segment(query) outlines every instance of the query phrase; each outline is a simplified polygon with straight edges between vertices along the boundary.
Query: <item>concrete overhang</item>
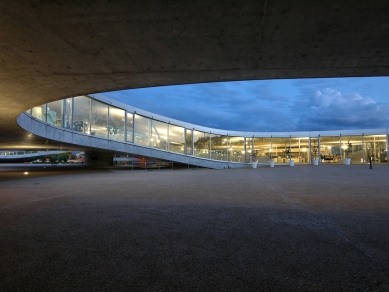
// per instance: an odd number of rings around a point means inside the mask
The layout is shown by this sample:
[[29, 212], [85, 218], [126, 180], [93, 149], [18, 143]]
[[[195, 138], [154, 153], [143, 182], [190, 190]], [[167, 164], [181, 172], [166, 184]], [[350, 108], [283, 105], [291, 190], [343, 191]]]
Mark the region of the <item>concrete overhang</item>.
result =
[[362, 76], [387, 76], [389, 69], [389, 2], [385, 0], [371, 2], [361, 1], [226, 1], [93, 1], [13, 1], [0, 1], [0, 85], [0, 148], [35, 146], [44, 148], [48, 141], [29, 134], [17, 127], [16, 119], [19, 114], [33, 106], [75, 95], [124, 89], [166, 85], [238, 80], [287, 78]]

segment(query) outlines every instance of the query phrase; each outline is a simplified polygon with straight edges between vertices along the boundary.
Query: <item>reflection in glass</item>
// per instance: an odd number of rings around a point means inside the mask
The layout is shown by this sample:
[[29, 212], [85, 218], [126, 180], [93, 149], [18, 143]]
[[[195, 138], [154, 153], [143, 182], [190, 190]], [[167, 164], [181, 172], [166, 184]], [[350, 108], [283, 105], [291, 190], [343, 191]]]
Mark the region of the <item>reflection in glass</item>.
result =
[[246, 163], [251, 162], [251, 158], [250, 153], [251, 155], [252, 151], [253, 138], [245, 138], [245, 149], [241, 152], [244, 154], [245, 160]]
[[167, 142], [168, 124], [160, 121], [152, 120], [152, 131], [151, 146], [155, 148], [166, 150], [168, 150], [167, 147]]
[[211, 140], [210, 138], [211, 147], [210, 158], [216, 160], [223, 160], [227, 161], [227, 136], [223, 136], [214, 134], [210, 134]]
[[272, 143], [272, 151], [273, 159], [275, 163], [288, 163], [290, 155], [289, 151], [290, 147], [290, 139], [289, 137], [285, 138], [284, 137], [280, 138], [275, 138], [273, 137], [271, 141]]
[[364, 153], [365, 153], [364, 157], [366, 157], [366, 162], [369, 163], [370, 161], [369, 157], [371, 157], [372, 161], [372, 163], [388, 163], [387, 149], [386, 140], [386, 135], [367, 135], [363, 137], [364, 139]]
[[320, 149], [321, 163], [337, 163], [341, 162], [341, 157], [342, 157], [341, 153], [340, 142], [340, 136], [321, 136], [320, 139]]
[[55, 101], [47, 104], [47, 123], [55, 126], [60, 127], [62, 126], [63, 106], [63, 100], [58, 100], [60, 101]]
[[89, 134], [90, 132], [90, 123], [91, 99], [87, 97], [83, 96], [76, 96], [78, 97], [74, 97], [74, 109], [73, 126], [73, 130], [79, 132]]
[[311, 138], [310, 150], [311, 150], [310, 154], [310, 158], [311, 162], [309, 163], [312, 163], [312, 159], [318, 159], [319, 152], [318, 143], [318, 138]]
[[150, 146], [150, 119], [147, 118], [136, 114], [134, 116], [135, 122], [134, 120], [135, 126], [135, 136], [134, 143], [145, 146]]
[[341, 147], [342, 157], [345, 158], [351, 158], [351, 163], [356, 164], [362, 164], [366, 162], [366, 158], [364, 157], [363, 148], [362, 136], [341, 136]]
[[111, 106], [109, 106], [109, 119], [108, 130], [109, 138], [112, 139], [123, 141], [125, 140], [125, 111], [121, 109]]
[[254, 140], [254, 149], [252, 150], [247, 150], [247, 152], [252, 153], [254, 150], [257, 154], [257, 159], [259, 163], [269, 163], [271, 157], [272, 158], [273, 158], [272, 149], [271, 138], [263, 138], [255, 137]]
[[295, 163], [301, 163], [299, 164], [309, 163], [308, 154], [310, 153], [308, 152], [309, 146], [309, 138], [307, 137], [303, 137], [299, 138], [291, 138], [291, 152], [290, 154]]
[[193, 130], [194, 150], [194, 155], [198, 157], [209, 158], [209, 156], [210, 138], [208, 133]]
[[72, 114], [73, 102], [73, 98], [69, 98], [65, 99], [65, 107], [64, 120], [63, 127], [68, 129], [72, 129]]
[[169, 125], [169, 151], [179, 153], [184, 153], [185, 147], [185, 132], [183, 127], [181, 127], [173, 125]]
[[245, 154], [244, 148], [244, 144], [245, 140], [244, 137], [228, 137], [228, 160], [234, 162], [244, 162], [244, 152]]
[[133, 114], [127, 112], [127, 141], [129, 142], [133, 142]]
[[185, 154], [189, 155], [193, 155], [192, 150], [192, 130], [188, 129], [185, 129], [185, 141], [186, 147]]
[[39, 106], [37, 106], [33, 108], [32, 109], [31, 115], [37, 119], [42, 120], [40, 121], [45, 121], [46, 104]]
[[108, 123], [108, 105], [92, 99], [91, 102], [91, 135], [94, 135], [100, 137], [107, 138], [108, 136], [108, 129], [107, 131]]

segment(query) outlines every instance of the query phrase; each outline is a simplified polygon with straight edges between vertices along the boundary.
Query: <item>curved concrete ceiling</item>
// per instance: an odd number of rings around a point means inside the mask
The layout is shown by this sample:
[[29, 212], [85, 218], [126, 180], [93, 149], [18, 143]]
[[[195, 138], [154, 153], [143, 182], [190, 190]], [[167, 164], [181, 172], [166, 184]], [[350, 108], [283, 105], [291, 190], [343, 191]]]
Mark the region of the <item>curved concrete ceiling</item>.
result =
[[202, 1], [39, 1], [0, 1], [0, 79], [1, 85], [0, 108], [0, 146], [5, 147], [18, 146], [26, 148], [26, 143], [45, 146], [44, 140], [35, 137], [25, 140], [27, 134], [17, 126], [15, 121], [18, 114], [36, 105], [70, 96], [89, 93], [152, 86], [234, 80], [285, 78], [358, 76], [387, 76], [389, 68], [389, 2], [385, 0], [371, 2], [365, 1], [219, 1], [212, 0]]

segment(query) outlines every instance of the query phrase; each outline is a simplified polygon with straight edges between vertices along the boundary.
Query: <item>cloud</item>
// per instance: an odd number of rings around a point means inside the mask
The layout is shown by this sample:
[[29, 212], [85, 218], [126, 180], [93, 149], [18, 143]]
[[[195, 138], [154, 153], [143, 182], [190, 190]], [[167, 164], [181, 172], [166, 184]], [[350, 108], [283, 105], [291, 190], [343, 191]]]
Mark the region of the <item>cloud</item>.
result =
[[[389, 126], [389, 104], [385, 102], [378, 102], [365, 93], [358, 92], [355, 88], [361, 88], [360, 78], [354, 79], [349, 78], [343, 79], [317, 79], [248, 81], [213, 83], [159, 87], [112, 92], [103, 94], [113, 98], [151, 112], [175, 119], [207, 127], [238, 131], [282, 131], [325, 130], [365, 128], [383, 128]], [[370, 78], [369, 84], [375, 85]], [[364, 86], [365, 92], [368, 91], [368, 87]], [[348, 93], [342, 93], [341, 89]]]
[[387, 127], [389, 123], [389, 104], [385, 103], [378, 103], [371, 98], [354, 92], [343, 94], [339, 91], [330, 88], [326, 88], [317, 91], [308, 98], [308, 104], [306, 109], [306, 113], [301, 115], [298, 122], [297, 130], [327, 130], [342, 129], [375, 128]]

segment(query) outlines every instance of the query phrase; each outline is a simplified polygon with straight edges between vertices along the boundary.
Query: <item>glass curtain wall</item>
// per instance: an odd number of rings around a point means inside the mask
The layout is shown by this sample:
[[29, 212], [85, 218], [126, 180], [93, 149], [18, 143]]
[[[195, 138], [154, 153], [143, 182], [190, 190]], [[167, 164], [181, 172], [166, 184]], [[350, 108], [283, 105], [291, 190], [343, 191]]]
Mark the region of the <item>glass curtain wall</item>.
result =
[[356, 164], [363, 164], [366, 160], [364, 157], [363, 149], [362, 136], [341, 136], [341, 149], [343, 158], [351, 158], [351, 163]]
[[270, 159], [270, 157], [274, 158], [273, 154], [272, 143], [271, 138], [263, 138], [255, 137], [254, 140], [254, 149], [250, 151], [249, 149], [248, 152], [251, 153], [254, 151], [257, 153], [257, 159], [259, 163], [269, 163]]
[[31, 115], [37, 119], [42, 120], [40, 121], [45, 121], [46, 104], [43, 105], [34, 107], [33, 109], [32, 107]]
[[290, 158], [294, 159], [296, 163], [311, 163], [313, 158], [320, 159], [321, 163], [341, 163], [347, 156], [354, 164], [363, 163], [368, 163], [371, 156], [373, 163], [388, 163], [387, 150], [387, 135], [330, 136], [307, 138], [309, 137], [275, 137], [267, 138], [253, 137], [247, 138], [213, 134], [197, 131], [155, 120], [139, 115], [128, 113], [124, 110], [84, 96], [77, 96], [35, 107], [28, 111], [32, 116], [49, 124], [100, 137], [132, 142], [141, 145], [194, 156], [232, 162], [251, 162], [251, 154], [255, 152], [259, 163], [268, 163], [271, 157], [278, 163], [287, 163]]
[[320, 148], [321, 162], [324, 163], [340, 163], [342, 155], [341, 156], [340, 140], [340, 136], [321, 136], [320, 139]]
[[109, 106], [109, 119], [108, 130], [109, 138], [112, 139], [122, 141], [126, 140], [125, 139], [125, 111], [121, 109], [111, 106]]
[[364, 143], [364, 150], [367, 164], [368, 163], [370, 162], [369, 157], [372, 157], [372, 163], [388, 163], [387, 149], [386, 140], [386, 135], [366, 135], [363, 137]]
[[192, 150], [192, 130], [189, 129], [185, 129], [185, 143], [186, 145], [185, 154], [189, 155], [193, 155]]
[[193, 130], [194, 151], [194, 156], [205, 158], [209, 158], [210, 140], [209, 133], [202, 132]]
[[218, 135], [214, 134], [210, 134], [210, 139], [211, 147], [210, 158], [216, 160], [227, 160], [227, 136]]
[[250, 154], [252, 153], [252, 148], [253, 138], [245, 138], [245, 147], [243, 151], [242, 152], [244, 155], [245, 162], [251, 162], [251, 158]]
[[244, 137], [228, 137], [228, 157], [229, 161], [236, 162], [245, 162], [245, 158], [244, 153], [245, 153], [244, 149], [244, 145], [245, 141]]
[[91, 135], [94, 135], [98, 137], [107, 138], [108, 136], [108, 105], [92, 99], [91, 102]]
[[297, 138], [291, 138], [291, 152], [290, 154], [295, 163], [306, 164], [309, 162], [308, 155], [309, 144], [308, 141], [309, 141], [308, 137], [301, 137]]
[[311, 138], [310, 149], [310, 163], [312, 163], [312, 159], [318, 159], [319, 157], [318, 139], [319, 138]]
[[90, 120], [91, 104], [91, 100], [89, 97], [81, 96], [76, 96], [78, 97], [74, 97], [74, 105], [73, 126], [73, 130], [79, 132], [87, 134], [90, 134]]
[[168, 137], [169, 141], [169, 151], [184, 154], [185, 152], [185, 129], [182, 127], [177, 126], [169, 124], [169, 133]]
[[135, 133], [134, 136], [134, 143], [145, 146], [150, 146], [150, 119], [147, 118], [136, 114], [134, 116]]
[[65, 99], [65, 106], [64, 120], [63, 127], [67, 129], [72, 129], [72, 116], [73, 102], [73, 98], [69, 98]]
[[126, 134], [127, 138], [126, 138], [128, 142], [133, 142], [133, 113], [131, 113], [127, 112], [127, 132]]
[[47, 118], [46, 122], [49, 124], [59, 127], [62, 127], [63, 107], [64, 100], [60, 100], [59, 101], [55, 101], [47, 104]]
[[271, 141], [272, 143], [272, 150], [273, 158], [275, 163], [288, 163], [289, 160], [290, 138], [275, 138], [273, 137]]
[[168, 140], [167, 136], [168, 132], [168, 124], [160, 121], [152, 120], [152, 126], [151, 133], [152, 131], [151, 145], [152, 147], [164, 150], [168, 150], [167, 142]]

